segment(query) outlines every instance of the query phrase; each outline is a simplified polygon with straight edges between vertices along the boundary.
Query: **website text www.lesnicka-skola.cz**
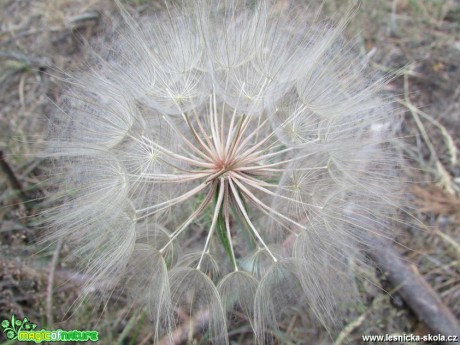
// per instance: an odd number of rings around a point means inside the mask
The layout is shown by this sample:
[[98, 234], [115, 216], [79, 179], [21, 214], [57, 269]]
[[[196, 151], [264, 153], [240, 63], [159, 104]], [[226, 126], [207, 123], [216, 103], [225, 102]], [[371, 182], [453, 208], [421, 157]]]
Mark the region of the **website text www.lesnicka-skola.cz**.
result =
[[428, 334], [426, 335], [403, 334], [386, 334], [382, 335], [362, 335], [363, 342], [417, 342], [444, 342], [459, 343], [459, 336], [457, 335]]

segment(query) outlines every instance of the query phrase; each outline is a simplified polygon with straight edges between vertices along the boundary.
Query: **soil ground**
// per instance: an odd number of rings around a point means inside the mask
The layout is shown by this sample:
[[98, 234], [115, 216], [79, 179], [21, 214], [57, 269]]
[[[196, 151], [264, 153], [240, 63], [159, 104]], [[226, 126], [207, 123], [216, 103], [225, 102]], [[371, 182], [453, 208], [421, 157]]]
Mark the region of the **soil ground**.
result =
[[[151, 344], [153, 336], [146, 315], [126, 307], [123, 294], [116, 295], [107, 305], [93, 305], [85, 303], [75, 310], [73, 303], [81, 291], [83, 278], [75, 274], [74, 267], [59, 259], [65, 256], [71, 244], [65, 243], [59, 251], [53, 246], [45, 246], [38, 241], [42, 230], [37, 224], [38, 215], [46, 206], [41, 201], [50, 191], [43, 183], [51, 172], [37, 154], [45, 135], [46, 117], [59, 102], [59, 92], [63, 86], [55, 71], [75, 71], [83, 65], [87, 57], [84, 40], [91, 42], [102, 37], [121, 18], [114, 2], [109, 0], [0, 0], [0, 149], [25, 195], [15, 192], [14, 182], [3, 170], [0, 175], [0, 320], [9, 319], [12, 313], [50, 328], [81, 329], [97, 329], [101, 335], [100, 344]], [[347, 35], [356, 42], [373, 69], [395, 76], [386, 88], [397, 100], [395, 105], [402, 116], [400, 136], [408, 143], [405, 153], [408, 162], [407, 177], [412, 183], [406, 197], [412, 206], [411, 213], [425, 225], [401, 226], [397, 247], [407, 261], [414, 265], [456, 316], [460, 318], [460, 159], [457, 152], [460, 145], [460, 0], [363, 0], [348, 27]], [[335, 340], [335, 344], [362, 344], [361, 336], [368, 334], [428, 334], [430, 329], [415, 316], [380, 271], [362, 272], [372, 282], [376, 282], [383, 290], [367, 283], [362, 287], [365, 308], [354, 312]], [[281, 326], [283, 333], [278, 335], [279, 344], [328, 344], [333, 342], [321, 327], [312, 325], [300, 310]], [[155, 0], [130, 0], [123, 3], [134, 16], [146, 15], [163, 7]], [[231, 341], [235, 344], [252, 344], [251, 328], [242, 324], [230, 331]], [[348, 1], [324, 0], [323, 10], [326, 16], [337, 16], [349, 5]], [[50, 294], [49, 281], [54, 281], [54, 291]], [[194, 338], [189, 343], [200, 344], [202, 340]]]

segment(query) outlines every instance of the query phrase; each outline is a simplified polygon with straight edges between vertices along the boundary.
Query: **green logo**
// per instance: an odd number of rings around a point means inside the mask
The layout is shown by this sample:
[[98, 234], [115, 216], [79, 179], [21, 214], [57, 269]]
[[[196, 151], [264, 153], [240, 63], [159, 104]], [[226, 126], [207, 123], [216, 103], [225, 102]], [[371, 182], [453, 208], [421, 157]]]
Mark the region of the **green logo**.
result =
[[84, 331], [76, 330], [66, 331], [61, 329], [55, 330], [47, 330], [45, 329], [37, 330], [37, 325], [30, 322], [26, 317], [22, 320], [16, 318], [13, 313], [11, 320], [3, 320], [1, 324], [3, 332], [9, 340], [15, 340], [19, 341], [40, 343], [44, 341], [49, 342], [56, 342], [58, 341], [63, 342], [70, 341], [74, 342], [93, 341], [99, 341], [99, 336], [97, 331], [89, 330], [82, 330]]
[[14, 313], [11, 318], [11, 320], [3, 320], [1, 324], [3, 332], [9, 340], [14, 340], [18, 339], [18, 335], [23, 329], [26, 331], [31, 331], [36, 329], [37, 325], [32, 323], [26, 318], [25, 317], [22, 321], [19, 319], [15, 318], [15, 317]]

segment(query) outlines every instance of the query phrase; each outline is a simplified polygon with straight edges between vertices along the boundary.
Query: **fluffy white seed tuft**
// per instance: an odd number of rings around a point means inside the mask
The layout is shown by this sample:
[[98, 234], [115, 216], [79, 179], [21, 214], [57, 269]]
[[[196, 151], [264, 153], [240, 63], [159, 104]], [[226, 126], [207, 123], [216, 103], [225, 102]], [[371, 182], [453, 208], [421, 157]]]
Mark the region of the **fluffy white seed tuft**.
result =
[[95, 67], [71, 78], [51, 125], [48, 154], [60, 170], [59, 205], [48, 213], [54, 231], [49, 239], [65, 238], [73, 243], [74, 253], [88, 279], [88, 291], [105, 290], [110, 293], [117, 286], [123, 287], [136, 304], [148, 306], [155, 330], [155, 339], [170, 333], [186, 316], [198, 319], [199, 328], [213, 344], [228, 344], [227, 329], [240, 315], [250, 323], [260, 344], [269, 343], [281, 320], [293, 304], [311, 311], [326, 328], [338, 320], [339, 310], [356, 299], [353, 269], [366, 263], [362, 253], [374, 235], [392, 237], [392, 225], [400, 189], [392, 110], [380, 94], [385, 80], [369, 76], [342, 36], [349, 14], [337, 26], [318, 21], [317, 15], [300, 8], [282, 10], [268, 2], [202, 0], [180, 6], [169, 5], [167, 12], [136, 21], [121, 8], [125, 24], [110, 44], [94, 54]]

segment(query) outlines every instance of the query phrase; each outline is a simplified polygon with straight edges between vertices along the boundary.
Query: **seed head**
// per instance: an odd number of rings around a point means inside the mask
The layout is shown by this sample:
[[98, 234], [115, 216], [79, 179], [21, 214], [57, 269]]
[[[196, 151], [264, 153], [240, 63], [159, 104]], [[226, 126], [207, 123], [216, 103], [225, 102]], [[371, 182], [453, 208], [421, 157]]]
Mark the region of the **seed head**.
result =
[[70, 242], [87, 278], [87, 292], [112, 292], [118, 285], [126, 289], [136, 305], [149, 307], [157, 338], [177, 327], [181, 311], [208, 319], [200, 325], [214, 344], [228, 343], [226, 330], [238, 312], [252, 324], [258, 342], [265, 345], [293, 304], [306, 307], [326, 326], [338, 319], [338, 311], [355, 296], [353, 269], [364, 262], [361, 252], [373, 235], [391, 236], [392, 214], [400, 186], [397, 170], [399, 164], [394, 148], [392, 110], [380, 95], [384, 80], [369, 75], [342, 36], [347, 18], [335, 25], [325, 23], [304, 9], [281, 9], [264, 1], [200, 1], [179, 7], [169, 6], [166, 12], [137, 22], [121, 8], [125, 25], [99, 53], [94, 53], [94, 65], [87, 71], [71, 78], [52, 126], [48, 153], [62, 170], [61, 189], [62, 203], [50, 213], [54, 238], [63, 237]]

